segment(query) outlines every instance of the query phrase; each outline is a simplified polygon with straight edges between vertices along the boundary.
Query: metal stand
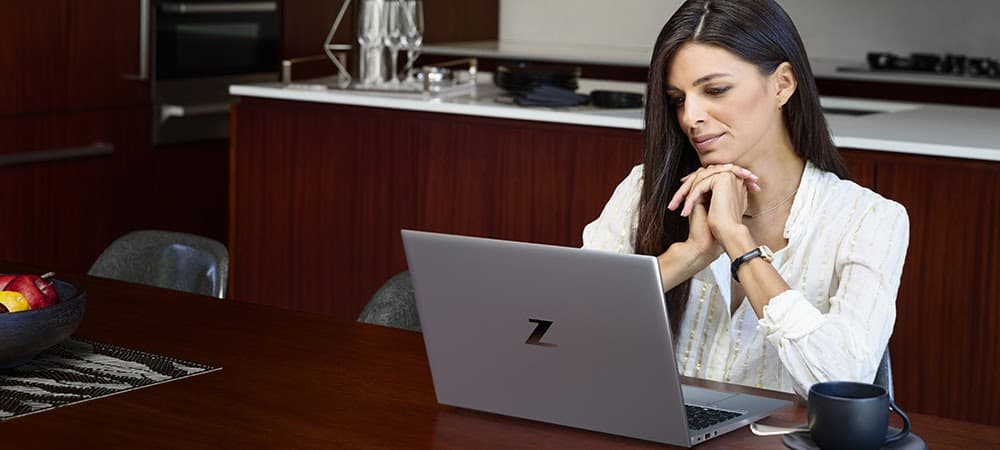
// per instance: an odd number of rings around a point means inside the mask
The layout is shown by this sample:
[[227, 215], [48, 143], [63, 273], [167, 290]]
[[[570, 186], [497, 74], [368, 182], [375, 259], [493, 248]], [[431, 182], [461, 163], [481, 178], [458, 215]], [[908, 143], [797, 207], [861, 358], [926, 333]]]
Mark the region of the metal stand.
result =
[[334, 51], [343, 52], [349, 51], [354, 47], [349, 44], [334, 44], [333, 41], [336, 30], [338, 29], [345, 14], [352, 0], [345, 0], [330, 30], [324, 43], [324, 51], [328, 57], [338, 69], [337, 79], [340, 87], [344, 88], [351, 84], [352, 78], [348, 70], [336, 55]]
[[[354, 48], [352, 44], [333, 44], [334, 37], [350, 5], [351, 0], [344, 1], [324, 41], [323, 49], [326, 56], [338, 69], [335, 85], [317, 84], [301, 84], [292, 82], [291, 70], [293, 64], [324, 59], [322, 55], [289, 59], [282, 62], [282, 81], [288, 88], [315, 90], [337, 89], [380, 92], [421, 94], [432, 97], [439, 97], [470, 92], [475, 90], [476, 83], [477, 63], [475, 57], [445, 62], [421, 68], [418, 73], [419, 78], [394, 87], [374, 85], [365, 85], [354, 81], [345, 64], [345, 54]], [[410, 72], [420, 54], [419, 48], [407, 51], [407, 62], [403, 70]], [[454, 71], [453, 67], [467, 65], [467, 71]], [[462, 79], [457, 75], [461, 73], [467, 76]]]

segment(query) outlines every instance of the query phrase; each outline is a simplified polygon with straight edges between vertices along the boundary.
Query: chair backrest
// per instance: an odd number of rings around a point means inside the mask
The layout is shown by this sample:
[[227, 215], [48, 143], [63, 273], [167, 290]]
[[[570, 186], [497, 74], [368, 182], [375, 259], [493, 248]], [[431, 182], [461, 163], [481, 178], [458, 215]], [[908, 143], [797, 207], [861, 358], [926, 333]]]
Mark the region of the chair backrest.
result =
[[141, 230], [128, 233], [114, 241], [97, 259], [87, 273], [91, 275], [224, 298], [227, 281], [229, 257], [226, 247], [215, 239], [184, 233], [156, 230]]
[[883, 387], [888, 392], [890, 399], [894, 399], [894, 388], [892, 374], [891, 364], [888, 347], [886, 347], [879, 366], [877, 370], [873, 384]]
[[366, 323], [415, 331], [422, 331], [416, 307], [415, 298], [410, 275], [408, 271], [403, 271], [393, 276], [374, 294], [358, 317], [358, 321]]

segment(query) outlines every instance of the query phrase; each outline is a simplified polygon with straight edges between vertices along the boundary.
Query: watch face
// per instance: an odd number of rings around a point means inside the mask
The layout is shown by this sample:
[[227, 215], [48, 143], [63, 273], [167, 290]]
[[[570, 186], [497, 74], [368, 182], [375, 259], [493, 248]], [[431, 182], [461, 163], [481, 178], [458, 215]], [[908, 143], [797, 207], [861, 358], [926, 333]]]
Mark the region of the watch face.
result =
[[774, 258], [773, 252], [765, 245], [761, 245], [759, 248], [761, 252], [761, 256], [765, 261], [770, 262], [769, 263], [773, 261], [773, 256]]

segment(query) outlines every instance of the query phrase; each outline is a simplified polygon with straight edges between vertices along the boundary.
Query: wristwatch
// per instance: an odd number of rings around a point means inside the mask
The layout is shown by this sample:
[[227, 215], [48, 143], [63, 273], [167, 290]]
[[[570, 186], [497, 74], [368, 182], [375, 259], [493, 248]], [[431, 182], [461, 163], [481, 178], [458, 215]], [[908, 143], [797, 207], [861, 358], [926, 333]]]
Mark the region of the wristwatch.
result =
[[773, 252], [766, 245], [762, 245], [735, 259], [731, 265], [731, 272], [734, 279], [739, 282], [737, 272], [740, 266], [754, 258], [759, 257], [770, 264], [773, 260]]

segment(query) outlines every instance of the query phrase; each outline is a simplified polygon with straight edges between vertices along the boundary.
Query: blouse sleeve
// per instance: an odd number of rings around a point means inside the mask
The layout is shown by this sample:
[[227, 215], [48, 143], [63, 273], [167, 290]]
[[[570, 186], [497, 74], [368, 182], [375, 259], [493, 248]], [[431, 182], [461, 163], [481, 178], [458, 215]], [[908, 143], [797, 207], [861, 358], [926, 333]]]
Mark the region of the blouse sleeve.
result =
[[855, 231], [838, 244], [835, 269], [839, 283], [834, 296], [829, 299], [830, 311], [824, 315], [800, 291], [788, 290], [771, 299], [759, 324], [764, 328], [767, 340], [777, 349], [780, 360], [793, 379], [796, 392], [805, 397], [811, 385], [818, 382], [834, 380], [872, 381], [892, 331], [896, 314], [895, 303], [909, 237], [909, 223], [905, 209], [896, 202], [880, 199], [869, 207], [858, 223]]
[[622, 253], [631, 253], [633, 249], [634, 236], [637, 217], [636, 213], [642, 185], [642, 165], [637, 165], [617, 187], [597, 219], [585, 226], [583, 233], [583, 248], [601, 250]]

